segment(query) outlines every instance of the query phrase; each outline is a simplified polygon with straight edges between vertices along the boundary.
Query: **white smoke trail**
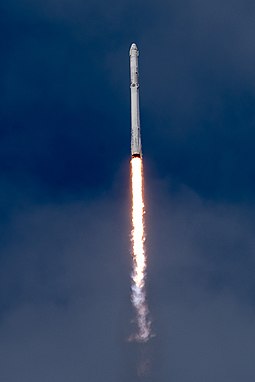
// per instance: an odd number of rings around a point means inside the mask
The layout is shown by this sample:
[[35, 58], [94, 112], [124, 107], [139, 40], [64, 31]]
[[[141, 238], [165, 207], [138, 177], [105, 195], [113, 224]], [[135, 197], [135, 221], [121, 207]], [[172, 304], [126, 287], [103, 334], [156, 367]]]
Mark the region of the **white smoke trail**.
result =
[[148, 317], [149, 313], [148, 307], [146, 301], [145, 279], [146, 275], [146, 258], [144, 244], [145, 239], [144, 224], [144, 213], [143, 188], [143, 178], [142, 159], [139, 157], [134, 157], [131, 161], [132, 196], [132, 246], [133, 244], [132, 252], [133, 260], [132, 283], [132, 292], [131, 299], [136, 311], [137, 324], [138, 328], [138, 332], [134, 337], [137, 341], [144, 342], [148, 341], [151, 335], [150, 330], [150, 321]]

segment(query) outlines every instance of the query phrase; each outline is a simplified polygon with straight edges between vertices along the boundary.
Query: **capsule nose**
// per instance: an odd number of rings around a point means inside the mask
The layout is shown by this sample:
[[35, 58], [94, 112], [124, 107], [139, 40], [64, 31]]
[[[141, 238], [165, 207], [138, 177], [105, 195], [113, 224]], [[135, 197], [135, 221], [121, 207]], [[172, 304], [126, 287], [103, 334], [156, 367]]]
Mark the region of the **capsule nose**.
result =
[[133, 54], [134, 54], [138, 55], [138, 49], [136, 44], [134, 43], [132, 43], [130, 49], [130, 55]]

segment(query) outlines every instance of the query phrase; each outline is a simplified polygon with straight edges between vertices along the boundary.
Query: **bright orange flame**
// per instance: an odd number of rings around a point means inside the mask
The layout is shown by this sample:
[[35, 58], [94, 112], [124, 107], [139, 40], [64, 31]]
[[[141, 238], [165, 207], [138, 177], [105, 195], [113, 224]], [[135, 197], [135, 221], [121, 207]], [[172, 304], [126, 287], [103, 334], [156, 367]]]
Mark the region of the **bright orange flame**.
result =
[[132, 233], [133, 255], [133, 271], [132, 278], [133, 282], [132, 289], [132, 301], [137, 313], [137, 322], [139, 331], [136, 337], [137, 340], [142, 341], [147, 341], [150, 337], [150, 323], [147, 318], [148, 314], [148, 310], [146, 302], [145, 284], [146, 268], [146, 260], [144, 244], [145, 239], [144, 226], [144, 212], [143, 189], [143, 178], [142, 159], [138, 157], [134, 157], [131, 161], [132, 181]]

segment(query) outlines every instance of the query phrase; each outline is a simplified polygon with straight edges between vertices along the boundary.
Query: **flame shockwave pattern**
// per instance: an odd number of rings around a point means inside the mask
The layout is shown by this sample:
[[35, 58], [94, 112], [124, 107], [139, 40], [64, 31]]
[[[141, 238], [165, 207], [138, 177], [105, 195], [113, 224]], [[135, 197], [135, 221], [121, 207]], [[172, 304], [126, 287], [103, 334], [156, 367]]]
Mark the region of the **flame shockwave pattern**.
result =
[[146, 275], [146, 258], [144, 244], [145, 239], [144, 224], [144, 213], [143, 188], [143, 177], [142, 158], [134, 157], [131, 161], [132, 194], [132, 252], [133, 260], [132, 283], [131, 290], [132, 288], [131, 300], [136, 311], [137, 324], [138, 328], [138, 332], [135, 336], [135, 340], [142, 342], [148, 341], [150, 337], [150, 322], [148, 316], [149, 312], [146, 300], [145, 279]]

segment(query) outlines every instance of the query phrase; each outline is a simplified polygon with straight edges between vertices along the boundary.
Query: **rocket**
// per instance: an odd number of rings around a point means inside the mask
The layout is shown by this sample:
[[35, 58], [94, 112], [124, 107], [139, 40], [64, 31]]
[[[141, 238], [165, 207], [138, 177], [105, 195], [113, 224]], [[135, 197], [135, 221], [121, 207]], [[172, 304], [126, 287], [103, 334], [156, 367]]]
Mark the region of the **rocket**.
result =
[[137, 47], [135, 43], [133, 43], [130, 48], [130, 53], [129, 51], [130, 59], [130, 76], [131, 82], [130, 86], [131, 92], [131, 153], [132, 157], [142, 157], [141, 139], [140, 128], [140, 121], [139, 98], [139, 81], [138, 64], [138, 60], [139, 52]]

